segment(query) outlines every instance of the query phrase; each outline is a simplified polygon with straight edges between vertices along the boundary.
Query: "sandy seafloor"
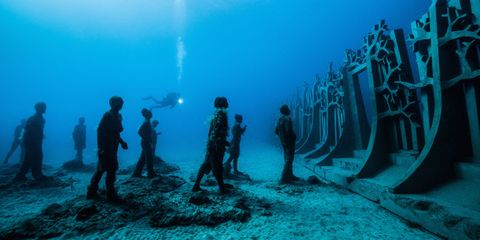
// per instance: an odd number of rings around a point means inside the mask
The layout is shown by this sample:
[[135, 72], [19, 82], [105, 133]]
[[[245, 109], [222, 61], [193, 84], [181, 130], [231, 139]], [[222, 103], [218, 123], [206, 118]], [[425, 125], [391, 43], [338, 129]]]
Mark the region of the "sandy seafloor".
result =
[[[197, 226], [158, 228], [152, 228], [146, 222], [138, 221], [121, 228], [82, 237], [89, 239], [410, 239], [440, 239], [421, 229], [413, 227], [406, 222], [374, 203], [360, 196], [330, 185], [306, 186], [279, 186], [278, 180], [283, 162], [283, 157], [279, 148], [267, 146], [263, 147], [255, 147], [244, 147], [240, 162], [240, 170], [250, 174], [254, 181], [253, 183], [234, 183], [236, 187], [264, 198], [274, 203], [271, 216], [255, 216], [245, 223], [226, 222], [215, 227]], [[0, 198], [0, 226], [6, 227], [39, 213], [44, 208], [53, 203], [61, 203], [76, 196], [85, 194], [86, 187], [91, 176], [91, 173], [76, 173], [71, 175], [74, 185], [65, 188], [25, 190], [3, 194]], [[181, 176], [187, 180], [186, 191], [193, 185], [188, 178], [195, 173], [203, 156], [202, 151], [166, 154], [162, 158], [181, 167], [181, 171], [176, 174]], [[294, 169], [297, 175], [305, 179], [312, 174], [297, 164]], [[207, 188], [210, 191], [218, 191], [213, 187]]]

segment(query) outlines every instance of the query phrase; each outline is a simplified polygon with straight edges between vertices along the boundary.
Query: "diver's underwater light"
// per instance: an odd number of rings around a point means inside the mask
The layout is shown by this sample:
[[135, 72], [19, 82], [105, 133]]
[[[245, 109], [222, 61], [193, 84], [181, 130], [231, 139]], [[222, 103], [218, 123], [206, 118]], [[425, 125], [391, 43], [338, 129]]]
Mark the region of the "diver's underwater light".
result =
[[179, 104], [183, 104], [184, 102], [183, 98], [179, 98], [178, 101]]

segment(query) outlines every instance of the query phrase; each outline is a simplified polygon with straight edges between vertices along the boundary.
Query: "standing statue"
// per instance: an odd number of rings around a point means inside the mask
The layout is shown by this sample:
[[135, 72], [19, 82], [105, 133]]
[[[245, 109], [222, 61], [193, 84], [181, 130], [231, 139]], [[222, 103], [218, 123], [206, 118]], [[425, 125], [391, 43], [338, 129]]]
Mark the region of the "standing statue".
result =
[[243, 121], [243, 116], [236, 113], [235, 118], [236, 122], [232, 128], [232, 139], [230, 142], [230, 146], [228, 150], [230, 155], [228, 159], [224, 164], [224, 175], [228, 177], [231, 173], [231, 169], [232, 167], [231, 164], [233, 160], [233, 167], [234, 173], [235, 175], [239, 175], [243, 174], [238, 170], [238, 159], [240, 155], [240, 144], [242, 135], [245, 133], [247, 126], [242, 127], [241, 125]]
[[292, 120], [290, 117], [290, 110], [287, 105], [283, 105], [280, 109], [282, 115], [279, 119], [276, 126], [275, 133], [279, 136], [284, 152], [284, 158], [285, 162], [284, 167], [281, 178], [281, 183], [289, 183], [300, 180], [293, 173], [293, 164], [295, 152], [296, 135], [293, 129], [293, 125]]
[[46, 112], [47, 106], [45, 103], [41, 102], [34, 105], [36, 113], [31, 117], [27, 120], [24, 130], [22, 143], [25, 149], [24, 158], [21, 164], [21, 166], [14, 180], [15, 181], [25, 181], [27, 172], [31, 169], [33, 176], [35, 180], [42, 180], [46, 178], [43, 174], [42, 171], [43, 153], [42, 148], [44, 136], [44, 130], [45, 120], [43, 116]]
[[116, 172], [118, 169], [118, 160], [117, 156], [119, 144], [124, 150], [128, 149], [127, 143], [121, 138], [120, 134], [123, 130], [122, 121], [122, 117], [119, 112], [123, 108], [124, 100], [120, 97], [112, 97], [109, 102], [111, 107], [110, 111], [106, 112], [103, 116], [97, 130], [98, 160], [97, 169], [92, 177], [91, 182], [88, 188], [87, 199], [98, 199], [98, 185], [104, 172], [106, 172], [106, 181], [107, 199], [110, 201], [119, 201], [120, 199], [117, 194], [114, 187], [116, 176]]
[[154, 151], [153, 138], [153, 128], [151, 123], [152, 113], [149, 109], [142, 109], [142, 115], [145, 119], [144, 123], [141, 126], [138, 132], [141, 138], [141, 144], [142, 150], [141, 155], [138, 161], [134, 172], [132, 177], [141, 177], [144, 166], [147, 165], [148, 178], [154, 178], [156, 175], [153, 168]]
[[209, 174], [212, 170], [218, 184], [219, 189], [222, 194], [230, 192], [229, 191], [224, 183], [223, 174], [223, 160], [226, 148], [230, 144], [227, 142], [228, 128], [228, 115], [227, 117], [228, 102], [225, 97], [217, 97], [214, 102], [215, 112], [210, 124], [210, 128], [208, 136], [206, 157], [200, 168], [194, 185], [192, 190], [193, 192], [202, 191], [200, 184], [204, 175]]
[[7, 154], [4, 160], [4, 164], [7, 164], [9, 160], [19, 146], [21, 147], [21, 158], [20, 156], [21, 161], [23, 161], [24, 153], [24, 148], [22, 142], [22, 134], [24, 130], [26, 122], [26, 120], [24, 119], [22, 119], [19, 125], [15, 128], [14, 135], [14, 139], [8, 153]]
[[152, 137], [153, 153], [155, 158], [156, 156], [156, 148], [158, 140], [158, 136], [162, 134], [162, 133], [157, 131], [156, 128], [158, 127], [159, 123], [159, 121], [158, 120], [154, 120], [153, 122], [152, 120]]
[[72, 136], [74, 140], [74, 148], [76, 151], [76, 160], [81, 162], [83, 165], [83, 151], [86, 147], [86, 132], [85, 119], [86, 118], [82, 117], [78, 119], [78, 125], [75, 126]]

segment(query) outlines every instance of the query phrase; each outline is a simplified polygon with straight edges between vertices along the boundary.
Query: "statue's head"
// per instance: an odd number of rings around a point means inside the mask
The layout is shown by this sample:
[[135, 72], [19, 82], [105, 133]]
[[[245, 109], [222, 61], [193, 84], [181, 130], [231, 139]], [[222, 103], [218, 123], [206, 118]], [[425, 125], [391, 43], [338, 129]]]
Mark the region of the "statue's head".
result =
[[44, 114], [46, 112], [47, 106], [44, 102], [38, 102], [40, 103], [36, 103], [34, 107], [36, 112], [36, 113], [40, 114]]
[[235, 115], [235, 119], [238, 123], [242, 123], [243, 121], [243, 116], [239, 114], [237, 114]]
[[122, 98], [117, 96], [115, 96], [110, 98], [109, 102], [111, 109], [116, 111], [120, 111], [123, 107], [124, 102]]
[[288, 105], [282, 105], [280, 109], [280, 113], [285, 116], [289, 116], [290, 114], [291, 113], [289, 108]]
[[218, 109], [227, 109], [229, 107], [228, 100], [224, 97], [217, 97], [214, 102], [214, 107]]
[[145, 108], [143, 108], [141, 112], [141, 113], [144, 118], [148, 120], [151, 119], [153, 115], [151, 111]]

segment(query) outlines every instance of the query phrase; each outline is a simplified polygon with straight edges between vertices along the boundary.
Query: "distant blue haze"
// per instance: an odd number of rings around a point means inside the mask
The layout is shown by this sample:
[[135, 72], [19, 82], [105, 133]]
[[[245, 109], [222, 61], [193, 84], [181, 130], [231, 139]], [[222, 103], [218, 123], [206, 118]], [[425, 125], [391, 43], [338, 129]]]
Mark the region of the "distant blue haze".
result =
[[308, 0], [302, 1], [272, 0], [261, 1], [249, 0], [166, 0], [162, 1], [128, 0], [2, 0], [0, 4], [0, 156], [6, 152], [12, 138], [13, 130], [19, 120], [32, 114], [34, 102], [44, 101], [48, 104], [45, 147], [45, 162], [52, 164], [62, 162], [73, 156], [71, 133], [78, 117], [86, 116], [88, 129], [88, 152], [94, 157], [96, 126], [103, 112], [108, 110], [108, 98], [113, 95], [123, 96], [126, 102], [124, 112], [125, 137], [132, 147], [126, 154], [137, 157], [139, 146], [137, 130], [142, 121], [140, 109], [151, 104], [141, 99], [150, 95], [160, 98], [170, 91], [180, 91], [186, 102], [176, 109], [156, 110], [153, 115], [160, 121], [159, 130], [164, 133], [160, 140], [159, 151], [186, 151], [203, 148], [208, 129], [207, 120], [212, 111], [212, 100], [219, 95], [226, 96], [230, 102], [230, 114], [242, 113], [249, 128], [245, 140], [246, 147], [261, 144], [270, 144], [274, 141], [273, 129], [279, 105], [286, 101], [304, 81], [312, 81], [316, 73], [324, 74], [331, 60], [337, 68], [342, 63], [344, 49], [361, 47], [364, 35], [383, 18], [393, 28], [403, 28], [409, 33], [410, 23], [425, 13], [430, 3], [426, 0]]

